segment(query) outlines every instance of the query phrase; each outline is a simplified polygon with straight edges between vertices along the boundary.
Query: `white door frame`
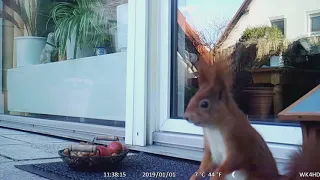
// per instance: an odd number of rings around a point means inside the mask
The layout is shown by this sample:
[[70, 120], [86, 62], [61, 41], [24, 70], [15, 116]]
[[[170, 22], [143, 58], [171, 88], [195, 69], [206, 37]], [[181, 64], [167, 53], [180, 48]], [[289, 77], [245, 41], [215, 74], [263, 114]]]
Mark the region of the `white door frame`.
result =
[[[203, 135], [202, 128], [195, 126], [184, 120], [170, 119], [170, 78], [171, 74], [170, 70], [171, 52], [171, 0], [161, 0], [159, 5], [160, 10], [159, 21], [159, 39], [160, 39], [158, 59], [160, 60], [160, 75], [161, 73], [160, 82], [160, 95], [159, 99], [160, 101], [159, 105], [160, 111], [159, 130], [161, 131], [174, 132], [185, 133], [197, 135]], [[271, 125], [261, 125], [253, 124], [253, 127], [264, 137], [267, 142], [276, 143], [298, 145], [302, 143], [302, 135], [300, 127], [285, 126]]]
[[147, 98], [146, 96], [147, 92], [147, 69], [148, 35], [148, 0], [128, 0], [128, 37], [127, 60], [127, 68], [126, 91], [126, 103], [125, 136], [125, 143], [131, 145], [146, 146], [146, 124], [147, 108], [146, 110]]
[[170, 117], [170, 77], [171, 73], [170, 69], [171, 51], [171, 7], [171, 0], [161, 0], [159, 3], [159, 24], [158, 37], [159, 41], [158, 50], [158, 58], [160, 61], [160, 69], [159, 74], [161, 74], [160, 79], [160, 97], [159, 98], [160, 102], [159, 106], [160, 112], [160, 119], [159, 124], [160, 130], [166, 130], [162, 128]]
[[[2, 83], [3, 73], [3, 65], [2, 67], [3, 61], [3, 42], [2, 44], [3, 38], [3, 20], [4, 22], [3, 18], [1, 18], [0, 23], [1, 28], [0, 29], [0, 43], [1, 41], [0, 46], [0, 70], [1, 68], [0, 74], [1, 72], [0, 77], [0, 85], [1, 83], [0, 90], [0, 113], [3, 114], [4, 112], [4, 96], [2, 87], [3, 81]], [[3, 11], [3, 3], [1, 0], [0, 5], [0, 10]]]

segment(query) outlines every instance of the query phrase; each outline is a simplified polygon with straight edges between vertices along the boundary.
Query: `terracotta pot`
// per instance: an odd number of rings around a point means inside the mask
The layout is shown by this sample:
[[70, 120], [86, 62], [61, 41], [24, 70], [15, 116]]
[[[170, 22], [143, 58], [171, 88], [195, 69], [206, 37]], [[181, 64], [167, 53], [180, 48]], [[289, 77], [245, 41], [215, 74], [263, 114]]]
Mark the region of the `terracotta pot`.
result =
[[266, 119], [270, 114], [271, 109], [273, 101], [273, 88], [271, 87], [251, 87], [253, 88], [248, 88], [245, 90], [244, 91], [250, 94], [249, 98], [250, 97], [248, 104], [249, 102], [249, 115], [258, 116], [259, 118]]

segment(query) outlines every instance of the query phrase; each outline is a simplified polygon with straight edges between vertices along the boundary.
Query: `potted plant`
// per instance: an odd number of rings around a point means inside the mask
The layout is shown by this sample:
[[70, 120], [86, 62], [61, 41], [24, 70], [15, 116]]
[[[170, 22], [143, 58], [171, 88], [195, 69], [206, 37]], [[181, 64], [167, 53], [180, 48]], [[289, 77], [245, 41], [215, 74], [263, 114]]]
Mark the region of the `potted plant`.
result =
[[272, 85], [267, 86], [264, 84], [259, 84], [261, 78], [266, 74], [262, 74], [261, 69], [255, 70], [256, 67], [260, 68], [265, 65], [274, 66], [280, 67], [286, 65], [284, 64], [282, 54], [287, 51], [289, 44], [287, 40], [283, 36], [281, 32], [277, 27], [273, 26], [272, 27], [266, 26], [261, 27], [249, 28], [245, 30], [241, 38], [240, 37], [240, 42], [244, 42], [254, 44], [256, 49], [255, 56], [255, 60], [248, 68], [251, 73], [254, 85], [245, 89], [244, 92], [249, 94], [250, 99], [249, 108], [249, 114], [253, 115], [257, 115], [261, 118], [266, 118], [269, 116], [273, 101], [273, 96], [274, 94]]
[[102, 8], [101, 0], [76, 0], [73, 2], [60, 2], [56, 3], [51, 12], [51, 17], [55, 24], [55, 34], [56, 42], [58, 42], [59, 48], [59, 53], [67, 55], [67, 59], [72, 59], [90, 56], [94, 55], [94, 48], [98, 46], [101, 41], [108, 39], [107, 32], [106, 33], [107, 27], [108, 17], [107, 12]]
[[267, 64], [270, 66], [276, 66], [280, 67], [285, 65], [285, 63], [282, 56], [284, 52], [286, 52], [289, 46], [289, 42], [282, 34], [281, 30], [275, 26], [260, 26], [262, 27], [247, 28], [244, 32], [240, 39], [241, 42], [248, 42], [256, 45], [256, 59], [254, 63], [254, 67], [260, 67]]
[[270, 66], [273, 67], [283, 67], [286, 65], [283, 58], [283, 53], [288, 49], [289, 43], [286, 39], [282, 38], [262, 38], [258, 40], [257, 47], [257, 59], [261, 60], [261, 59], [265, 58], [265, 57], [269, 59]]
[[113, 53], [116, 52], [116, 47], [113, 45], [117, 44], [115, 42], [115, 32], [117, 28], [116, 29], [116, 24], [118, 24], [114, 21], [108, 21], [107, 28], [108, 31], [106, 35], [100, 38], [95, 47], [95, 54], [96, 56]]
[[115, 49], [113, 41], [114, 40], [114, 36], [112, 35], [108, 35], [106, 39], [101, 39], [101, 43], [98, 43], [96, 47], [95, 48], [95, 54], [96, 56], [108, 54], [115, 52]]
[[3, 4], [14, 11], [15, 13], [19, 15], [23, 22], [22, 24], [18, 23], [16, 19], [6, 11], [0, 11], [0, 16], [4, 19], [9, 21], [22, 32], [26, 29], [27, 36], [15, 37], [16, 47], [16, 55], [17, 67], [35, 64], [40, 64], [40, 56], [44, 47], [46, 43], [46, 38], [45, 38], [50, 31], [49, 24], [46, 23], [49, 17], [48, 11], [51, 7], [49, 3], [42, 0], [27, 0], [29, 1], [21, 0], [2, 0]]

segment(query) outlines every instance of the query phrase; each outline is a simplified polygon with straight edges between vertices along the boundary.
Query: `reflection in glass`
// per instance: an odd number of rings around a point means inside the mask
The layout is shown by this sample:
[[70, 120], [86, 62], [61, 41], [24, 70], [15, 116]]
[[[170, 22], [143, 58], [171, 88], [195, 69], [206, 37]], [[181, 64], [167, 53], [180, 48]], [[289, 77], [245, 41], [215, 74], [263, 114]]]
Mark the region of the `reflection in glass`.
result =
[[197, 90], [197, 76], [195, 68], [192, 66], [199, 56], [203, 53], [209, 52], [214, 56], [225, 54], [231, 55], [235, 79], [233, 93], [239, 107], [248, 115], [251, 120], [266, 122], [277, 122], [277, 114], [303, 96], [320, 82], [320, 50], [319, 23], [320, 4], [315, 2], [296, 1], [290, 4], [283, 0], [264, 0], [260, 1], [238, 0], [216, 0], [212, 1], [178, 0], [176, 11], [177, 18], [172, 20], [178, 23], [174, 33], [177, 34], [176, 44], [174, 43], [173, 51], [177, 51], [177, 57], [172, 59], [173, 77], [171, 112], [172, 118], [181, 118], [184, 110], [190, 99]]
[[271, 23], [272, 25], [277, 27], [277, 28], [281, 30], [282, 33], [285, 37], [285, 20], [283, 19], [279, 19], [271, 21]]
[[315, 33], [319, 33], [320, 31], [320, 14], [319, 14], [316, 16], [311, 17], [311, 32]]

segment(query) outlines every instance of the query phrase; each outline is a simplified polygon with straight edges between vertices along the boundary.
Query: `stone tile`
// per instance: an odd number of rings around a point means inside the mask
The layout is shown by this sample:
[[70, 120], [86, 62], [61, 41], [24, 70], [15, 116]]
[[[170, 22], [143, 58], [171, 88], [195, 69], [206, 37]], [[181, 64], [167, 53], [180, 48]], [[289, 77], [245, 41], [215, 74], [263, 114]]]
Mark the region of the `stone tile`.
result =
[[71, 142], [68, 142], [64, 143], [47, 143], [31, 144], [30, 146], [34, 148], [38, 149], [42, 151], [54, 154], [58, 154], [58, 151], [68, 147]]
[[26, 142], [21, 141], [17, 140], [4, 137], [1, 137], [0, 135], [0, 146], [7, 145], [22, 144], [26, 144]]
[[0, 164], [5, 162], [9, 162], [13, 160], [0, 156]]
[[42, 135], [34, 134], [25, 134], [21, 135], [3, 135], [3, 137], [7, 137], [9, 138], [18, 140], [30, 143], [55, 143], [55, 142], [59, 143], [64, 142], [68, 142], [67, 140], [51, 137]]
[[1, 166], [0, 169], [0, 179], [7, 180], [49, 180], [47, 179], [34, 174], [24, 171], [14, 167], [13, 165], [9, 166]]
[[0, 146], [0, 155], [11, 158], [15, 160], [22, 160], [35, 159], [48, 158], [52, 158], [59, 157], [59, 155], [57, 154], [50, 153], [34, 148], [27, 144], [23, 145], [12, 145]]
[[29, 134], [29, 133], [22, 131], [16, 130], [5, 128], [0, 127], [0, 135], [14, 135], [25, 134]]

